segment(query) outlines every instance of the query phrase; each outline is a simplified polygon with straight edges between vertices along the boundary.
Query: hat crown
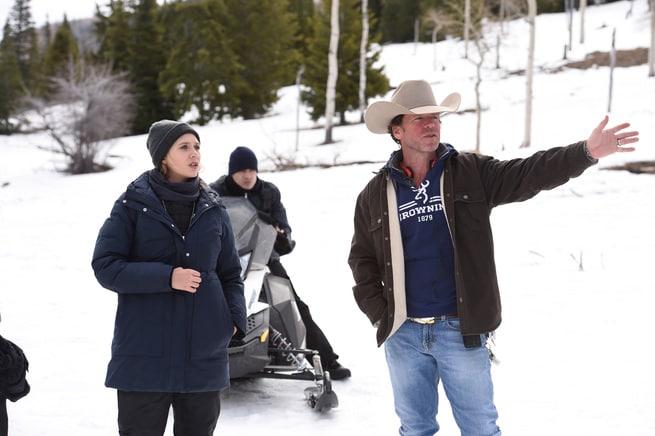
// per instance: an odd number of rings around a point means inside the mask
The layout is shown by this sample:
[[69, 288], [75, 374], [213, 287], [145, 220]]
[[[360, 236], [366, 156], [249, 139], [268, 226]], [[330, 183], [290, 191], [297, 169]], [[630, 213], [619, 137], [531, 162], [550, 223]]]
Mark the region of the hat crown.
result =
[[432, 88], [429, 83], [423, 80], [408, 80], [400, 84], [392, 95], [391, 101], [408, 109], [412, 109], [417, 107], [430, 106], [437, 106], [436, 100], [433, 93]]
[[372, 103], [367, 109], [364, 115], [365, 124], [370, 131], [374, 133], [388, 133], [388, 129], [391, 122], [397, 115], [405, 115], [452, 112], [457, 111], [462, 97], [457, 93], [450, 93], [439, 105], [436, 101], [431, 85], [426, 80], [409, 80], [401, 83], [393, 93], [389, 101], [380, 101]]
[[149, 129], [146, 144], [147, 148], [151, 155], [153, 164], [156, 168], [160, 167], [162, 161], [176, 140], [183, 135], [187, 133], [193, 134], [200, 141], [198, 133], [187, 123], [164, 119], [152, 123]]
[[228, 166], [228, 173], [231, 175], [237, 172], [245, 170], [253, 170], [258, 171], [258, 161], [256, 155], [250, 148], [243, 146], [239, 146], [231, 153]]

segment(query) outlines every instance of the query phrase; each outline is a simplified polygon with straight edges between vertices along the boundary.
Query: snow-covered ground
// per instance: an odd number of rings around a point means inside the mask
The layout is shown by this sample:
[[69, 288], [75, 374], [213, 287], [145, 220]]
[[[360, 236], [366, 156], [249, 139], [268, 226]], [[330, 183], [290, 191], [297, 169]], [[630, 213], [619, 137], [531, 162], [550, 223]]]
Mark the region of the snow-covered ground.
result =
[[[528, 202], [500, 207], [492, 213], [505, 320], [497, 333], [496, 351], [501, 363], [493, 368], [501, 427], [506, 435], [616, 435], [649, 436], [655, 434], [655, 370], [649, 345], [654, 309], [652, 259], [655, 248], [655, 176], [606, 170], [610, 166], [630, 161], [654, 160], [655, 80], [644, 66], [615, 69], [610, 126], [627, 120], [642, 134], [637, 153], [610, 156], [567, 185], [541, 194]], [[11, 434], [15, 436], [60, 435], [103, 436], [117, 434], [115, 391], [103, 386], [113, 327], [116, 295], [98, 286], [89, 264], [97, 232], [117, 196], [132, 179], [151, 166], [144, 135], [119, 139], [113, 147], [115, 171], [74, 177], [57, 172], [58, 158], [36, 148], [50, 142], [42, 135], [0, 137], [0, 313], [0, 333], [23, 347], [30, 361], [31, 394], [8, 407]], [[311, 122], [301, 107], [300, 128], [296, 145], [296, 89], [286, 88], [271, 117], [247, 122], [217, 122], [198, 128], [203, 146], [203, 178], [209, 182], [225, 172], [230, 151], [243, 144], [260, 154], [261, 177], [279, 185], [298, 245], [283, 261], [296, 287], [354, 377], [334, 384], [340, 406], [326, 414], [318, 414], [304, 404], [303, 390], [310, 382], [258, 380], [236, 382], [224, 394], [217, 435], [283, 435], [288, 433], [382, 435], [398, 433], [383, 351], [375, 346], [374, 331], [351, 297], [352, 278], [346, 262], [351, 236], [354, 198], [395, 147], [388, 136], [370, 134], [362, 124], [334, 128], [334, 145], [320, 145], [325, 133]], [[501, 158], [521, 157], [535, 150], [585, 139], [607, 111], [610, 70], [605, 67], [548, 74], [542, 71], [558, 64], [568, 38], [564, 14], [538, 16], [532, 149], [518, 149], [523, 138], [524, 76], [506, 74], [526, 67], [527, 26], [522, 20], [511, 24], [503, 41], [499, 70], [493, 69], [494, 55], [489, 55], [482, 88], [482, 152]], [[463, 94], [462, 110], [474, 108], [474, 65], [462, 58], [463, 44], [450, 41], [437, 44], [438, 70], [433, 69], [434, 46], [426, 43], [384, 46], [382, 61], [393, 86], [406, 79], [424, 78], [434, 83], [438, 100], [454, 90]], [[647, 1], [635, 0], [633, 14], [627, 19], [628, 1], [587, 8], [586, 43], [579, 46], [576, 32], [570, 59], [582, 59], [586, 53], [609, 49], [614, 28], [618, 49], [649, 46]], [[467, 112], [445, 116], [441, 136], [463, 152], [475, 146], [475, 114]], [[375, 163], [319, 169], [315, 167], [280, 173], [270, 172], [272, 155], [288, 156], [305, 163], [371, 161]], [[438, 417], [445, 435], [458, 434], [444, 396]]]

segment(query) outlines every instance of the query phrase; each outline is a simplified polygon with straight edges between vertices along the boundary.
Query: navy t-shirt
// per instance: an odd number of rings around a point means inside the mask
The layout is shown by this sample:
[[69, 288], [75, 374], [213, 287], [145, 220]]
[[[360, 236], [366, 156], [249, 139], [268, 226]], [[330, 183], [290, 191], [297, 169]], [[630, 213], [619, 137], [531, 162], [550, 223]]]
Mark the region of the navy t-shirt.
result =
[[407, 311], [409, 317], [428, 317], [456, 313], [457, 311], [454, 270], [454, 251], [441, 199], [440, 184], [440, 177], [443, 171], [446, 153], [434, 163], [420, 187], [414, 187], [408, 178], [397, 171], [392, 171], [397, 182], [398, 213], [404, 250]]

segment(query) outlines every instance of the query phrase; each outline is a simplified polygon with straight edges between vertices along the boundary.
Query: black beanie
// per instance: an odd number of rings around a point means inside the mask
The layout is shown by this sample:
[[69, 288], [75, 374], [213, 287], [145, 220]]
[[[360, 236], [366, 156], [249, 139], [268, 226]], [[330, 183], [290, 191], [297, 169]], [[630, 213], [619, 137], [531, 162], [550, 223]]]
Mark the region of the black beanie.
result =
[[248, 148], [243, 146], [239, 146], [230, 154], [228, 174], [231, 175], [236, 172], [248, 169], [258, 171], [258, 163], [257, 158], [255, 154], [252, 150]]
[[172, 146], [179, 137], [187, 133], [191, 133], [200, 141], [199, 135], [192, 127], [185, 123], [165, 119], [153, 123], [149, 129], [147, 140], [147, 147], [151, 155], [155, 168], [159, 169], [162, 161]]

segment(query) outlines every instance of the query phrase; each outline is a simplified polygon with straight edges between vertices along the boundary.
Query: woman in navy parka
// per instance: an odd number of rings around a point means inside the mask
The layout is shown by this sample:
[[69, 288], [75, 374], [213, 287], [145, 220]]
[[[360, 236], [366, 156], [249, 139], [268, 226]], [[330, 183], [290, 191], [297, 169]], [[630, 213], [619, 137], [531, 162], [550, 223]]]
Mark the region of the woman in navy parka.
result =
[[115, 203], [110, 215], [100, 230], [93, 255], [92, 266], [100, 285], [118, 294], [114, 334], [105, 385], [118, 390], [118, 425], [120, 435], [163, 435], [169, 410], [173, 406], [175, 435], [212, 435], [220, 413], [220, 390], [229, 386], [228, 345], [232, 337], [242, 338], [246, 328], [246, 313], [240, 264], [227, 212], [215, 193], [199, 178], [200, 158], [199, 134], [186, 123], [164, 120], [152, 124], [146, 141], [155, 168], [144, 173], [129, 185]]

